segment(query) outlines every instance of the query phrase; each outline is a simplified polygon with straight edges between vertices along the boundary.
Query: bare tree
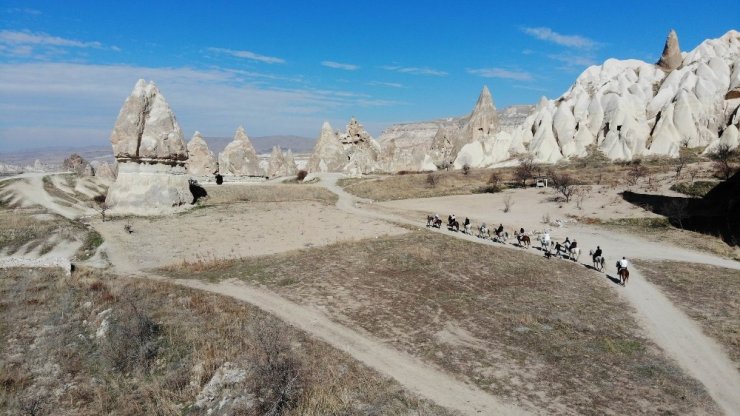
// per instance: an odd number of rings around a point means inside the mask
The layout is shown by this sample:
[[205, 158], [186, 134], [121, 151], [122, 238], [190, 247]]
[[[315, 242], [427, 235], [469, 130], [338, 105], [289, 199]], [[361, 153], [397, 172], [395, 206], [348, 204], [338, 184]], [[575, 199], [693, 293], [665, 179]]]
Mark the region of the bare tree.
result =
[[535, 168], [534, 157], [530, 154], [527, 155], [519, 158], [519, 167], [518, 165], [514, 172], [515, 179], [522, 181], [522, 185], [526, 188], [526, 181], [534, 176]]
[[503, 201], [504, 203], [504, 213], [508, 213], [513, 205], [515, 204], [511, 195], [507, 195], [504, 199]]
[[691, 183], [694, 183], [695, 179], [698, 175], [699, 174], [699, 170], [697, 168], [693, 167], [686, 170], [691, 180]]
[[498, 191], [500, 188], [501, 177], [498, 172], [495, 171], [491, 173], [487, 182], [491, 187], [493, 190]]
[[633, 186], [637, 184], [641, 178], [648, 174], [648, 170], [642, 165], [641, 160], [638, 159], [631, 162], [627, 177], [627, 181], [628, 185]]
[[105, 201], [107, 196], [103, 195], [96, 195], [93, 199], [88, 205], [100, 214], [103, 222], [107, 221], [106, 220], [106, 212], [110, 208]]
[[555, 190], [565, 198], [567, 204], [573, 196], [577, 188], [578, 183], [572, 176], [567, 173], [560, 174], [554, 171], [555, 170], [550, 170], [549, 175], [553, 183]]
[[719, 177], [726, 180], [731, 176], [734, 170], [731, 164], [731, 161], [735, 153], [733, 149], [732, 150], [728, 144], [720, 144], [709, 156], [714, 162], [714, 167]]
[[590, 186], [578, 186], [574, 191], [574, 197], [576, 204], [577, 208], [583, 210], [583, 204], [590, 194], [592, 189]]
[[674, 199], [666, 204], [665, 208], [666, 215], [671, 219], [675, 220], [678, 224], [679, 228], [683, 229], [683, 220], [689, 217], [688, 200], [684, 199]]

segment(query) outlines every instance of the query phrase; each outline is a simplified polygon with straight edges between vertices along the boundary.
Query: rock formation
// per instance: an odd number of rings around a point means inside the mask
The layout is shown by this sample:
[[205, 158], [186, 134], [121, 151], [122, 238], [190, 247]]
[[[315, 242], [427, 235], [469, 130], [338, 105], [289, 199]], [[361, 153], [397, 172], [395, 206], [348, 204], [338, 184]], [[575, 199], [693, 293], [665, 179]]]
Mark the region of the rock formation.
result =
[[70, 171], [74, 172], [80, 176], [94, 176], [95, 173], [93, 167], [83, 158], [79, 154], [73, 153], [67, 158], [63, 162], [63, 168]]
[[142, 215], [159, 214], [178, 206], [192, 202], [185, 164], [188, 157], [187, 150], [183, 136], [174, 114], [154, 83], [139, 80], [131, 94], [126, 100], [120, 111], [110, 138], [115, 157], [118, 163], [118, 174], [116, 180], [109, 189], [106, 202], [111, 209], [110, 213], [121, 213]]
[[223, 152], [219, 154], [218, 166], [220, 175], [243, 176], [264, 176], [264, 172], [260, 165], [258, 156], [252, 144], [243, 127], [240, 126], [236, 131], [232, 142], [227, 145]]
[[289, 176], [293, 176], [297, 174], [298, 169], [290, 149], [286, 154], [277, 146], [274, 146], [268, 161], [267, 175], [271, 178]]
[[344, 151], [344, 147], [339, 138], [338, 133], [334, 131], [329, 122], [324, 122], [321, 129], [320, 135], [307, 164], [307, 170], [310, 172], [340, 172], [347, 163], [348, 159]]
[[671, 30], [668, 35], [661, 57], [657, 63], [658, 66], [667, 71], [671, 71], [678, 68], [680, 66], [683, 59], [681, 52], [677, 35], [675, 31]]
[[358, 121], [353, 117], [346, 127], [346, 132], [339, 137], [342, 143], [349, 162], [344, 168], [345, 172], [356, 175], [370, 173], [378, 170], [378, 162], [381, 151], [381, 147], [370, 135]]
[[462, 130], [460, 135], [462, 140], [466, 143], [487, 138], [495, 134], [500, 130], [498, 116], [492, 96], [487, 86], [484, 85], [475, 106]]
[[332, 129], [328, 122], [324, 122], [321, 133], [307, 165], [308, 172], [342, 172], [354, 174], [364, 174], [379, 170], [380, 163], [381, 147], [370, 135], [356, 119], [352, 118], [346, 127], [345, 132], [340, 134]]
[[202, 136], [200, 132], [196, 131], [189, 143], [188, 141], [187, 147], [189, 158], [188, 157], [187, 167], [189, 174], [195, 176], [212, 176], [219, 172], [218, 162], [214, 153], [209, 150], [208, 145]]
[[740, 107], [740, 100], [733, 98], [731, 92], [740, 86], [740, 32], [732, 30], [719, 38], [707, 40], [685, 55], [679, 64], [674, 63], [678, 55], [675, 34], [669, 35], [665, 67], [636, 60], [623, 60], [609, 59], [601, 65], [588, 68], [578, 78], [568, 91], [556, 100], [542, 100], [532, 114], [512, 134], [512, 145], [523, 145], [540, 162], [553, 163], [563, 159], [584, 156], [592, 145], [612, 160], [628, 160], [649, 155], [677, 157], [681, 146], [704, 147], [720, 141], [734, 143], [734, 130], [730, 127], [739, 123], [734, 120]]
[[93, 167], [96, 177], [101, 178], [109, 179], [111, 180], [115, 180], [117, 175], [117, 165], [112, 166], [108, 162], [100, 162], [96, 163]]

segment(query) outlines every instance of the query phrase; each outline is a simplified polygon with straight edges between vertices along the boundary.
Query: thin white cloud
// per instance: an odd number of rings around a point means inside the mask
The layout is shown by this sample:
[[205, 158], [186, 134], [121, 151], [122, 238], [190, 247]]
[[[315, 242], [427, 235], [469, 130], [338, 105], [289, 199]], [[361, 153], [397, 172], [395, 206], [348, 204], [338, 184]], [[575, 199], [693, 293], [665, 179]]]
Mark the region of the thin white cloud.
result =
[[385, 70], [408, 74], [416, 75], [439, 76], [445, 76], [449, 74], [444, 71], [439, 70], [426, 67], [407, 67], [392, 65], [386, 65], [380, 67]]
[[526, 34], [538, 39], [550, 42], [567, 47], [581, 49], [593, 49], [598, 47], [599, 43], [586, 37], [578, 35], [566, 35], [558, 33], [547, 27], [525, 27], [521, 29]]
[[476, 69], [466, 69], [469, 74], [480, 76], [486, 78], [494, 78], [509, 79], [521, 81], [528, 81], [533, 79], [532, 75], [528, 72], [520, 71], [509, 70], [501, 68], [480, 68]]
[[113, 48], [104, 46], [101, 42], [95, 41], [82, 41], [54, 36], [44, 33], [38, 32], [2, 30], [0, 33], [0, 44], [15, 46], [18, 45], [30, 45], [49, 46], [62, 47], [83, 48], [106, 49]]
[[404, 85], [400, 83], [390, 82], [376, 81], [372, 81], [368, 83], [368, 85], [375, 86], [380, 86], [394, 88], [404, 88]]
[[358, 65], [345, 63], [341, 63], [333, 61], [322, 61], [321, 64], [323, 66], [335, 69], [338, 69], [350, 71], [354, 71], [360, 68]]
[[30, 8], [21, 8], [15, 7], [17, 8], [10, 8], [6, 9], [6, 13], [17, 14], [39, 15], [43, 14], [42, 13], [42, 12], [38, 10]]
[[209, 51], [214, 53], [223, 54], [229, 55], [234, 57], [256, 61], [269, 64], [279, 64], [286, 63], [284, 59], [277, 57], [262, 55], [255, 53], [251, 51], [241, 50], [235, 50], [224, 48], [218, 48], [212, 47], [207, 49]]

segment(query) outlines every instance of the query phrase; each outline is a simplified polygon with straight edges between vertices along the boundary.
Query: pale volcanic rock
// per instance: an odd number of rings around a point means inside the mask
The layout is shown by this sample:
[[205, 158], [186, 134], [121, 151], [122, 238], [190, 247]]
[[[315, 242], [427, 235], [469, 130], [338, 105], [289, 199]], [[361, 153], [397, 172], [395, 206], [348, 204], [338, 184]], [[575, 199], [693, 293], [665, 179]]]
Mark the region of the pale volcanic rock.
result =
[[213, 152], [209, 149], [207, 142], [203, 138], [200, 132], [196, 131], [187, 146], [189, 158], [188, 157], [187, 167], [189, 174], [196, 176], [211, 176], [218, 173], [218, 162], [216, 157]]
[[75, 153], [74, 153], [64, 160], [62, 165], [64, 169], [75, 172], [78, 176], [94, 176], [94, 170], [90, 163], [86, 161], [83, 157]]
[[122, 107], [111, 135], [111, 142], [118, 165], [118, 170], [116, 179], [109, 189], [106, 200], [112, 214], [127, 214], [144, 215], [161, 214], [192, 201], [185, 164], [188, 157], [186, 145], [180, 128], [174, 115], [164, 97], [153, 82], [147, 83], [140, 79]]
[[307, 169], [310, 172], [341, 172], [348, 161], [348, 158], [346, 154], [338, 133], [336, 133], [328, 122], [324, 122], [321, 129], [320, 135], [308, 162]]
[[343, 172], [357, 175], [364, 174], [380, 170], [381, 147], [354, 117], [347, 125], [344, 133], [335, 132], [327, 121], [323, 124], [320, 136], [308, 163], [308, 172]]
[[678, 68], [681, 64], [683, 59], [681, 52], [677, 35], [675, 30], [671, 30], [668, 34], [661, 57], [657, 63], [658, 66], [667, 71], [671, 71]]
[[240, 126], [236, 131], [233, 139], [219, 155], [219, 173], [223, 175], [240, 176], [264, 176], [264, 171], [260, 166], [260, 162], [256, 152], [243, 127]]
[[594, 146], [612, 160], [626, 160], [647, 155], [677, 157], [681, 146], [702, 148], [718, 142], [720, 133], [728, 131], [725, 141], [732, 141], [731, 125], [739, 104], [732, 98], [734, 89], [740, 85], [740, 33], [733, 30], [719, 38], [704, 41], [692, 51], [681, 56], [675, 34], [670, 34], [660, 66], [637, 60], [623, 60], [609, 59], [601, 65], [587, 68], [566, 93], [556, 100], [540, 103], [537, 108], [514, 133], [515, 141], [522, 141], [539, 162], [553, 163], [563, 159], [584, 156], [590, 146]]
[[499, 132], [500, 130], [498, 116], [492, 96], [487, 86], [484, 86], [472, 111], [460, 134], [462, 141], [466, 143], [487, 138]]
[[95, 176], [98, 177], [112, 180], [116, 180], [117, 165], [113, 166], [107, 162], [99, 162], [94, 165]]
[[297, 174], [298, 169], [290, 149], [287, 153], [282, 152], [279, 146], [274, 146], [268, 161], [267, 175], [271, 178], [289, 176], [293, 176]]
[[113, 147], [114, 155], [118, 160], [127, 159], [162, 161], [183, 161], [187, 159], [188, 155], [182, 132], [176, 120], [175, 116], [154, 82], [147, 83], [141, 78], [122, 107], [110, 138]]

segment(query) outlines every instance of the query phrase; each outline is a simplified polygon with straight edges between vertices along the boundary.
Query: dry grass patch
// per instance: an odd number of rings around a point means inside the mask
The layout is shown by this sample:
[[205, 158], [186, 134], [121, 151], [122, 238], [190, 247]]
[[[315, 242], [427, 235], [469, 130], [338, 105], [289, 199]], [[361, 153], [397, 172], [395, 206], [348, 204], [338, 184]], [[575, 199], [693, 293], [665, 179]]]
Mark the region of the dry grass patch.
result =
[[269, 185], [263, 185], [255, 184], [251, 185], [245, 184], [225, 184], [220, 186], [214, 185], [209, 185], [205, 187], [208, 194], [207, 198], [203, 202], [204, 205], [212, 205], [225, 204], [237, 202], [278, 202], [301, 201], [315, 201], [330, 205], [335, 205], [338, 197], [333, 193], [322, 187], [314, 186]]
[[719, 341], [727, 350], [731, 358], [740, 370], [740, 270], [730, 269], [715, 266], [692, 263], [665, 261], [658, 262], [638, 261], [636, 265], [649, 281], [659, 286], [668, 297], [701, 326], [705, 333]]
[[47, 271], [15, 269], [0, 272], [0, 405], [7, 414], [141, 415], [146, 414], [169, 415], [264, 415], [326, 415], [397, 414], [447, 415], [446, 411], [412, 396], [395, 383], [360, 365], [349, 357], [317, 341], [252, 307], [230, 299], [164, 283], [102, 275], [96, 271], [82, 270], [69, 278]]
[[643, 217], [616, 219], [601, 219], [586, 217], [579, 217], [577, 221], [591, 225], [595, 225], [607, 231], [613, 231], [633, 234], [653, 242], [672, 245], [689, 249], [702, 251], [735, 260], [740, 261], [740, 247], [729, 246], [718, 236], [714, 236], [677, 228], [672, 226], [666, 217]]
[[670, 414], [714, 414], [718, 411], [701, 384], [685, 375], [649, 340], [642, 337], [628, 307], [601, 276], [572, 263], [455, 239], [432, 233], [417, 232], [394, 237], [331, 246], [220, 264], [217, 270], [190, 271], [185, 268], [169, 274], [176, 276], [210, 279], [240, 278], [255, 284], [263, 284], [294, 301], [325, 309], [333, 319], [370, 333], [401, 350], [406, 351], [492, 393], [508, 398], [524, 408], [536, 408], [549, 414], [665, 413]]

